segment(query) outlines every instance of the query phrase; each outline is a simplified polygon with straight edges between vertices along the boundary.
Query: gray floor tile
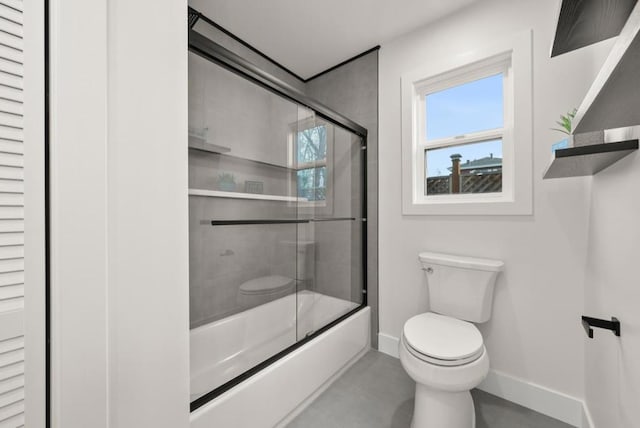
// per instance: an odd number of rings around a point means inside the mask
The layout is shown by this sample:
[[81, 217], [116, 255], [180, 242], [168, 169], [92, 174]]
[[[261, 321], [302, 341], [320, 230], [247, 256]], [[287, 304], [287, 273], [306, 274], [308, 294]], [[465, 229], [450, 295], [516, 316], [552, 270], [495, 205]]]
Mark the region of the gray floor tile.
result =
[[[404, 371], [398, 360], [376, 351], [371, 351], [355, 364], [295, 419], [286, 428], [409, 428], [413, 409], [414, 383]], [[477, 428], [571, 428], [571, 426], [523, 407], [478, 390], [472, 391], [476, 409], [477, 421]]]

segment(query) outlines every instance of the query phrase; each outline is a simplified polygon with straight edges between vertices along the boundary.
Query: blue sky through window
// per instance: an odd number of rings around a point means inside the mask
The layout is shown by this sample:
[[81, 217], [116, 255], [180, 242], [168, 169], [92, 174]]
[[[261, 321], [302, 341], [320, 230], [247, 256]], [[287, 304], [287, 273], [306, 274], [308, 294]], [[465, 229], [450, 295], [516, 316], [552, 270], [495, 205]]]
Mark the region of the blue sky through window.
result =
[[469, 133], [503, 127], [503, 74], [498, 74], [426, 95], [426, 123], [427, 139], [431, 140], [461, 135]]
[[[426, 132], [427, 140], [432, 140], [463, 135], [468, 133], [500, 128], [504, 127], [503, 98], [503, 73], [484, 78], [432, 93], [426, 96]], [[448, 169], [451, 165], [450, 155], [456, 153], [463, 155], [461, 162], [471, 161], [487, 157], [492, 153], [494, 157], [502, 157], [502, 142], [498, 141], [479, 143], [434, 150], [429, 150], [426, 161], [427, 173], [429, 177], [450, 174]]]

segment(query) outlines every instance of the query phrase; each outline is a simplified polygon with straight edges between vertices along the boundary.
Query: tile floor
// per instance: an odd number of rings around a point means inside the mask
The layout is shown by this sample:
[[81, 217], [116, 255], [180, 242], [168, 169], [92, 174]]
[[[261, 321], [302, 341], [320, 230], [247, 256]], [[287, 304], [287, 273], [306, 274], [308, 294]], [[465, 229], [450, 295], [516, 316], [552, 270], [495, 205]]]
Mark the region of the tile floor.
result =
[[[370, 351], [335, 382], [295, 419], [286, 428], [409, 428], [413, 407], [414, 383], [405, 373], [398, 360], [376, 351]], [[478, 390], [471, 391], [476, 408], [477, 422], [476, 428], [572, 428], [567, 424]]]

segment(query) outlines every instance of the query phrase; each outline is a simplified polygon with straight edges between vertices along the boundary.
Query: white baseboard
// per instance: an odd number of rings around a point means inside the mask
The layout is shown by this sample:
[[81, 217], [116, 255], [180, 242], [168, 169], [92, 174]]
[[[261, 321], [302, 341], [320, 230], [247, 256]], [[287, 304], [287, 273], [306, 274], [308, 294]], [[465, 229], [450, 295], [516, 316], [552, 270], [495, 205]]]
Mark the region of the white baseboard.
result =
[[378, 351], [386, 354], [399, 359], [399, 339], [395, 337], [382, 333], [378, 333]]
[[492, 369], [485, 380], [477, 387], [479, 389], [551, 417], [562, 421], [575, 427], [583, 427], [583, 402], [575, 397], [526, 381]]
[[[589, 412], [582, 400], [554, 390], [520, 379], [499, 371], [491, 369], [485, 380], [477, 387], [479, 389], [551, 417], [562, 421], [575, 427], [584, 428], [594, 428]], [[398, 359], [398, 349], [399, 339], [383, 333], [378, 334], [379, 351]]]

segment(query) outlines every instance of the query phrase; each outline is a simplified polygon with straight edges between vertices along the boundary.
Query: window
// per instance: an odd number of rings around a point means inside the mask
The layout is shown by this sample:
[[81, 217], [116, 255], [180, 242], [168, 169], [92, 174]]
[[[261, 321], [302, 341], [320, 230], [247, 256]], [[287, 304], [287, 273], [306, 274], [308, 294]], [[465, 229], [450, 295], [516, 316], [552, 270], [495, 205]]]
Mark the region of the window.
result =
[[442, 214], [446, 215], [483, 214], [531, 214], [531, 63], [530, 32], [465, 56], [452, 54], [450, 62], [434, 63], [425, 68], [403, 75], [402, 82], [403, 124], [403, 213], [408, 214]]
[[296, 144], [296, 152], [297, 196], [308, 201], [326, 201], [327, 179], [327, 129], [325, 125], [320, 125], [297, 131]]
[[[333, 145], [334, 131], [332, 125], [313, 116], [309, 116], [290, 126], [290, 147], [289, 164], [293, 171], [290, 194], [295, 194], [298, 198], [297, 205], [304, 213], [306, 208], [309, 214], [314, 213], [330, 214], [332, 209], [333, 161]], [[301, 115], [311, 114], [305, 111]]]
[[417, 88], [420, 93], [420, 102], [424, 104], [423, 131], [418, 145], [424, 153], [425, 181], [422, 191], [425, 197], [437, 195], [452, 194], [502, 193], [502, 179], [503, 139], [505, 127], [510, 125], [509, 120], [505, 120], [505, 97], [511, 93], [505, 90], [505, 78], [509, 72], [507, 61], [478, 73], [470, 73], [468, 78], [473, 80], [463, 83], [451, 82], [452, 86], [441, 89], [442, 82]]

